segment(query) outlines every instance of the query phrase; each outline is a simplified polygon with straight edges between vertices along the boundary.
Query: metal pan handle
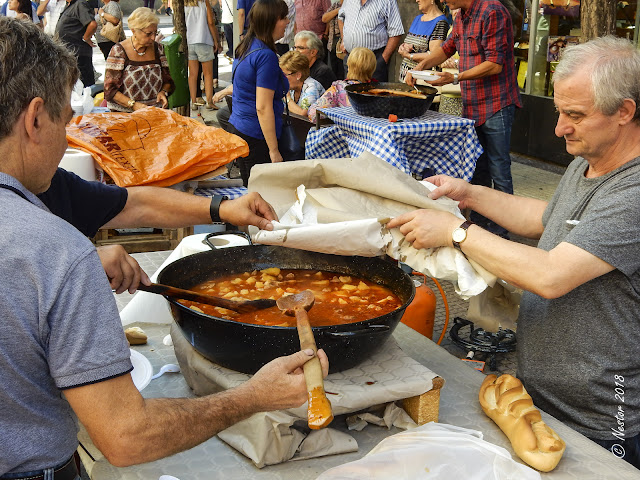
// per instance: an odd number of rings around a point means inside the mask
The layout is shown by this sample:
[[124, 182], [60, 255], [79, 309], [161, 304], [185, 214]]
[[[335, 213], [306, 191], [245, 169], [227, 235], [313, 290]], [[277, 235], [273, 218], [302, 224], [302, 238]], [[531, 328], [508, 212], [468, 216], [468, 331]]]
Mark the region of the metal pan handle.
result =
[[209, 234], [204, 238], [202, 242], [207, 245], [213, 250], [217, 249], [209, 239], [214, 236], [227, 235], [233, 234], [234, 235], [238, 235], [244, 237], [249, 243], [249, 245], [253, 245], [251, 238], [247, 233], [239, 230], [226, 230], [219, 232], [214, 232]]
[[391, 328], [387, 325], [374, 325], [369, 325], [365, 328], [360, 329], [352, 331], [336, 332], [324, 332], [321, 334], [334, 338], [352, 338], [366, 335], [387, 334]]

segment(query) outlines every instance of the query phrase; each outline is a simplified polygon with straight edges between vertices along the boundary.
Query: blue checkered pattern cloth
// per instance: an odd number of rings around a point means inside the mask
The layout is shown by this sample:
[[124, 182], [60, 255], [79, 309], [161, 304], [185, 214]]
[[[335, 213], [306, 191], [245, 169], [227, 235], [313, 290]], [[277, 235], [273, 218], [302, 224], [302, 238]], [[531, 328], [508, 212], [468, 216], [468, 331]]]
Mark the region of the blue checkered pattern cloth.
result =
[[[242, 186], [236, 187], [229, 187], [207, 188], [197, 188], [194, 193], [199, 196], [212, 197], [217, 194], [226, 196], [230, 199], [238, 198], [248, 193], [248, 189]], [[223, 175], [214, 177], [210, 180], [226, 180], [229, 178]]]
[[352, 107], [337, 107], [320, 110], [336, 124], [317, 130], [310, 130], [305, 143], [305, 157], [309, 159], [357, 157], [366, 150], [381, 158], [390, 164], [409, 174], [421, 174], [430, 172], [471, 180], [475, 169], [476, 161], [483, 151], [476, 134], [473, 121], [465, 118], [429, 111], [424, 116], [391, 123], [387, 119], [367, 117], [356, 114]]

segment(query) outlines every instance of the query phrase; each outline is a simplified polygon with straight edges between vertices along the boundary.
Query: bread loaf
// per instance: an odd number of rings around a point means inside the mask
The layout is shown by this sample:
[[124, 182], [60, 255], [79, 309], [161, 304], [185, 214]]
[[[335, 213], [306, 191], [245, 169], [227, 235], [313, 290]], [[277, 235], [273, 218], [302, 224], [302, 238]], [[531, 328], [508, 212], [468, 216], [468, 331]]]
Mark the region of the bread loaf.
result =
[[127, 339], [130, 345], [141, 345], [147, 343], [147, 335], [143, 330], [138, 327], [131, 327], [124, 330]]
[[486, 415], [493, 420], [508, 437], [515, 452], [523, 461], [532, 467], [543, 472], [548, 472], [555, 468], [563, 455], [566, 446], [563, 440], [549, 427], [542, 420], [540, 413], [535, 407], [531, 398], [526, 391], [521, 381], [508, 374], [504, 374], [498, 378], [494, 375], [488, 375], [480, 387], [479, 400], [482, 408]]

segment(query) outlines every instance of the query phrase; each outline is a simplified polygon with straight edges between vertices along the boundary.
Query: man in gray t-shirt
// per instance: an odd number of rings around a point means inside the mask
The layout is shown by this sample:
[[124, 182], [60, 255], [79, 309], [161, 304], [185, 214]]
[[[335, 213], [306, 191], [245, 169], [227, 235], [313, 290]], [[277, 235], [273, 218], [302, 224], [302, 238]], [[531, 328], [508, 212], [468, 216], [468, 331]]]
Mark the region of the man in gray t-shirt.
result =
[[640, 73], [640, 54], [629, 41], [606, 36], [566, 49], [554, 75], [554, 101], [559, 114], [555, 133], [565, 138], [567, 151], [577, 157], [568, 168], [550, 202], [513, 196], [443, 176], [430, 178], [439, 187], [430, 195], [433, 199], [445, 195], [460, 202], [460, 208], [471, 208], [520, 236], [540, 239], [537, 248], [504, 240], [468, 222], [462, 223], [450, 214], [431, 210], [423, 210], [403, 215], [389, 222], [388, 227], [397, 227], [416, 248], [452, 245], [496, 275], [524, 289], [518, 322], [518, 374], [536, 405], [631, 463], [640, 469], [640, 364], [635, 355], [640, 335], [640, 230], [640, 89], [636, 86]]
[[[54, 215], [36, 195], [47, 190], [67, 146], [65, 127], [73, 113], [70, 103], [71, 90], [79, 75], [73, 54], [30, 23], [0, 16], [0, 104], [3, 108], [0, 122], [0, 276], [3, 280], [0, 302], [0, 477], [9, 474], [11, 479], [55, 478], [79, 478], [72, 455], [77, 449], [77, 420], [84, 424], [93, 442], [110, 462], [122, 466], [151, 461], [195, 446], [236, 422], [258, 412], [300, 406], [307, 400], [307, 391], [301, 367], [315, 355], [312, 349], [277, 359], [261, 368], [250, 380], [236, 388], [197, 399], [144, 399], [133, 384], [129, 351], [111, 289], [95, 249], [85, 236], [65, 221]], [[329, 365], [325, 354], [318, 352], [325, 376]]]

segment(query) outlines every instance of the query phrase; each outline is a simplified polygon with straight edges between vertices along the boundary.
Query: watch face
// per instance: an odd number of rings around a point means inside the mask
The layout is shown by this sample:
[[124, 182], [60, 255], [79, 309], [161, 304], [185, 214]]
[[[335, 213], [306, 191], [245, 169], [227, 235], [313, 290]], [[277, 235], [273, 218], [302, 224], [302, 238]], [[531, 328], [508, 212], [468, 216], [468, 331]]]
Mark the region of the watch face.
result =
[[453, 241], [459, 243], [465, 240], [466, 238], [466, 230], [465, 230], [461, 228], [457, 228], [452, 232], [452, 237]]

